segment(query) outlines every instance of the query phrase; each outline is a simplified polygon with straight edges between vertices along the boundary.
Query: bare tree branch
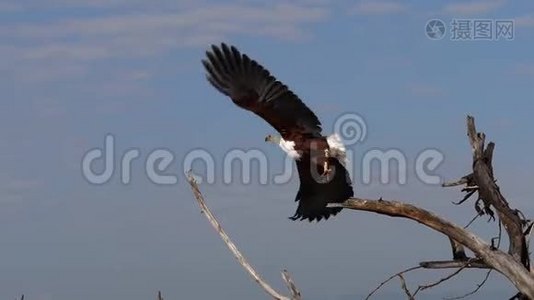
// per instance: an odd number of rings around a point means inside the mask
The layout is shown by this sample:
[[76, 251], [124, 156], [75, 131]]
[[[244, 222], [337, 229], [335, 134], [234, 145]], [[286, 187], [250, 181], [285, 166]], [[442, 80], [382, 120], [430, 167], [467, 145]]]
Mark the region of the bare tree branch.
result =
[[523, 265], [505, 253], [497, 249], [494, 249], [480, 238], [462, 227], [442, 218], [431, 212], [403, 202], [382, 200], [374, 200], [359, 198], [351, 198], [343, 203], [334, 203], [327, 205], [330, 207], [341, 207], [354, 210], [373, 212], [387, 216], [405, 218], [416, 221], [457, 241], [468, 248], [485, 262], [489, 266], [497, 270], [505, 276], [521, 291], [525, 294], [534, 299], [534, 276], [527, 272]]
[[468, 175], [463, 177], [458, 180], [453, 181], [449, 182], [446, 182], [442, 184], [442, 187], [450, 187], [462, 185], [466, 184], [470, 184], [468, 183], [471, 182], [472, 178], [472, 174], [470, 174]]
[[463, 245], [454, 240], [450, 238], [449, 239], [451, 245], [453, 257], [454, 260], [466, 260], [467, 258]]
[[444, 277], [437, 281], [429, 284], [424, 285], [420, 285], [414, 293], [413, 296], [414, 296], [420, 291], [434, 287], [448, 280], [449, 280], [457, 275], [463, 270], [468, 267], [470, 263], [473, 259], [469, 259], [471, 260], [465, 261], [463, 266], [457, 269], [457, 270], [450, 274], [445, 277]]
[[461, 261], [462, 260], [444, 261], [424, 261], [419, 263], [419, 266], [409, 268], [400, 272], [396, 273], [389, 277], [384, 281], [379, 284], [365, 299], [368, 299], [381, 288], [387, 283], [396, 277], [401, 278], [401, 281], [405, 281], [402, 275], [415, 270], [420, 269], [448, 269], [453, 268], [458, 269], [450, 275], [433, 284], [419, 286], [416, 291], [412, 294], [403, 287], [405, 293], [413, 298], [421, 291], [429, 288], [434, 287], [448, 280], [458, 274], [462, 270], [468, 268], [475, 268], [486, 269], [490, 268], [490, 267], [476, 258], [472, 258]]
[[479, 188], [478, 192], [483, 201], [494, 207], [508, 235], [510, 241], [509, 252], [517, 261], [522, 263], [529, 270], [529, 258], [525, 240], [522, 229], [522, 221], [518, 214], [510, 208], [508, 203], [500, 191], [494, 180], [491, 159], [493, 157], [494, 143], [490, 143], [487, 149], [484, 149], [485, 143], [485, 134], [477, 132], [475, 125], [475, 119], [471, 116], [467, 116], [467, 128], [469, 140], [473, 150], [473, 177]]
[[478, 213], [468, 222], [469, 223], [465, 226], [463, 227], [466, 229], [477, 219], [482, 215]]
[[282, 277], [292, 296], [292, 299], [299, 300], [301, 299], [301, 294], [300, 292], [294, 283], [290, 275], [287, 270], [283, 270], [282, 275]]
[[407, 287], [406, 282], [402, 274], [399, 274], [398, 276], [401, 282], [401, 287], [407, 296], [408, 299], [411, 300], [415, 300], [414, 295], [413, 296]]
[[478, 292], [484, 285], [487, 281], [493, 269], [489, 269], [486, 273], [485, 277], [484, 278], [481, 283], [477, 284], [477, 287], [472, 291], [463, 295], [457, 297], [445, 298], [447, 300], [456, 300], [465, 298], [474, 294]]
[[487, 269], [492, 268], [480, 259], [474, 258], [470, 258], [466, 260], [438, 261], [428, 261], [420, 262], [419, 264], [422, 268], [429, 269], [445, 269], [466, 268], [483, 269]]
[[[510, 243], [508, 253], [501, 251], [493, 244], [489, 245], [477, 236], [463, 228], [440, 217], [431, 212], [412, 205], [396, 201], [373, 200], [358, 198], [352, 198], [341, 204], [331, 204], [330, 207], [341, 207], [356, 210], [373, 212], [394, 217], [401, 217], [416, 221], [447, 236], [452, 240], [468, 248], [490, 268], [497, 270], [510, 280], [522, 294], [534, 300], [534, 276], [530, 271], [530, 261], [526, 236], [522, 229], [528, 223], [522, 216], [521, 211], [511, 209], [508, 203], [500, 191], [493, 176], [493, 170], [492, 161], [495, 144], [490, 142], [485, 149], [485, 134], [477, 132], [473, 116], [467, 116], [467, 131], [473, 154], [473, 173], [467, 175], [456, 181], [444, 184], [444, 186], [453, 186], [464, 184], [468, 187], [463, 190], [468, 193], [461, 202], [465, 201], [476, 191], [484, 205], [481, 209], [478, 200], [475, 207], [478, 213], [487, 213], [494, 219], [494, 213], [491, 207], [495, 208], [500, 223], [505, 227]], [[500, 233], [498, 240], [500, 244]]]
[[420, 269], [423, 267], [419, 266], [415, 266], [404, 270], [400, 272], [394, 274], [381, 283], [366, 296], [365, 300], [366, 300], [370, 299], [373, 294], [377, 292], [380, 288], [393, 279], [397, 277], [402, 276], [402, 274], [404, 274], [414, 270]]
[[300, 293], [297, 289], [287, 271], [283, 271], [282, 276], [286, 283], [292, 293], [292, 297], [287, 297], [282, 295], [272, 288], [250, 264], [238, 249], [236, 245], [231, 240], [215, 217], [209, 209], [205, 202], [203, 197], [194, 178], [191, 174], [187, 174], [189, 183], [202, 212], [213, 226], [234, 256], [238, 261], [254, 280], [259, 284], [262, 289], [275, 299], [280, 300], [300, 300]]

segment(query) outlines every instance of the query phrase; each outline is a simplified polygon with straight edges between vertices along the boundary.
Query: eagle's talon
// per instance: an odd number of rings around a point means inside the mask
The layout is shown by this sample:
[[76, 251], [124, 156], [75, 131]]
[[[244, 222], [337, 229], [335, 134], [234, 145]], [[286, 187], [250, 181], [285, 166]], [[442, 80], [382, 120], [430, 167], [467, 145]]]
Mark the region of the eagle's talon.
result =
[[328, 180], [328, 176], [332, 171], [332, 170], [329, 166], [328, 159], [330, 156], [330, 152], [328, 148], [324, 149], [324, 155], [326, 159], [323, 164], [323, 171], [321, 175], [322, 177], [326, 177]]
[[321, 175], [323, 177], [329, 178], [328, 177], [328, 176], [332, 171], [332, 170], [329, 166], [328, 161], [325, 161], [323, 164], [323, 171]]

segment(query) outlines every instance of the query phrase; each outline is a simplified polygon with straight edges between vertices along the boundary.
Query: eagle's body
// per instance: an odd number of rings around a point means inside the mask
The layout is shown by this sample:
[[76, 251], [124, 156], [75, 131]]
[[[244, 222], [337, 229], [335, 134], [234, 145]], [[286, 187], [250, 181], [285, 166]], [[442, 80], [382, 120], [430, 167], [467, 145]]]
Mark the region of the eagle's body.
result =
[[348, 173], [344, 166], [345, 148], [340, 139], [336, 134], [326, 137], [321, 134], [321, 123], [313, 112], [292, 92], [285, 85], [278, 81], [265, 69], [255, 61], [242, 54], [234, 47], [229, 47], [223, 44], [219, 47], [213, 45], [210, 52], [206, 52], [207, 58], [203, 63], [208, 73], [207, 80], [220, 92], [230, 97], [236, 105], [261, 117], [277, 130], [282, 136], [275, 136], [269, 135], [265, 140], [278, 144], [289, 156], [295, 159], [300, 181], [300, 186], [295, 200], [300, 202], [292, 220], [301, 219], [316, 220], [327, 219], [332, 215], [337, 214], [342, 208], [330, 208], [326, 207], [328, 203], [342, 202], [353, 196], [353, 191]]
[[[345, 164], [346, 156], [346, 151], [345, 147], [340, 138], [337, 134], [332, 134], [326, 138], [326, 142], [329, 150], [333, 153], [332, 156], [337, 157]], [[297, 159], [300, 157], [299, 153], [295, 147], [295, 142], [290, 140], [286, 141], [282, 137], [278, 143], [278, 144], [287, 155], [293, 158]], [[327, 145], [324, 144], [324, 139], [320, 138], [317, 142], [321, 144], [323, 147]], [[298, 150], [303, 151], [306, 145], [301, 145]], [[312, 141], [309, 142], [312, 143]]]

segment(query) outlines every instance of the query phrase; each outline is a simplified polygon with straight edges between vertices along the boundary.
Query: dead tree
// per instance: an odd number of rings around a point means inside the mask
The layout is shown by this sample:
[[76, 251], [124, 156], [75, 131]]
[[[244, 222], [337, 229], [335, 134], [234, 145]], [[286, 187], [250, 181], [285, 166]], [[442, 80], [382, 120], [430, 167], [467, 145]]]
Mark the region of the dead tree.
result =
[[[413, 267], [395, 274], [382, 283], [367, 296], [370, 297], [385, 284], [396, 277], [400, 279], [402, 288], [408, 299], [414, 299], [419, 292], [436, 286], [452, 278], [465, 269], [472, 268], [487, 269], [486, 279], [471, 293], [478, 291], [493, 270], [503, 275], [517, 288], [518, 292], [512, 299], [534, 299], [534, 271], [530, 268], [529, 245], [529, 238], [534, 226], [533, 222], [525, 218], [520, 210], [512, 208], [502, 194], [495, 180], [492, 162], [495, 145], [492, 141], [486, 145], [485, 134], [477, 131], [473, 117], [467, 116], [467, 133], [473, 155], [472, 172], [455, 181], [443, 184], [444, 188], [464, 185], [462, 190], [465, 194], [462, 200], [454, 204], [460, 205], [475, 196], [475, 217], [486, 215], [495, 221], [499, 228], [503, 227], [509, 241], [508, 250], [501, 249], [501, 234], [489, 243], [468, 230], [445, 219], [432, 212], [404, 202], [380, 199], [376, 200], [359, 198], [351, 198], [340, 204], [330, 204], [329, 206], [361, 211], [372, 212], [387, 216], [404, 218], [415, 221], [446, 236], [450, 240], [452, 251], [452, 259], [439, 261], [424, 261]], [[231, 241], [208, 208], [193, 177], [189, 176], [189, 182], [202, 211], [210, 221], [239, 262], [262, 288], [275, 299], [287, 299], [296, 300], [301, 298], [300, 293], [286, 271], [282, 273], [291, 296], [283, 296], [270, 287], [250, 265]], [[421, 285], [413, 292], [408, 289], [403, 274], [417, 269], [454, 269], [451, 274], [433, 283]], [[465, 247], [473, 253], [471, 258], [465, 253]]]

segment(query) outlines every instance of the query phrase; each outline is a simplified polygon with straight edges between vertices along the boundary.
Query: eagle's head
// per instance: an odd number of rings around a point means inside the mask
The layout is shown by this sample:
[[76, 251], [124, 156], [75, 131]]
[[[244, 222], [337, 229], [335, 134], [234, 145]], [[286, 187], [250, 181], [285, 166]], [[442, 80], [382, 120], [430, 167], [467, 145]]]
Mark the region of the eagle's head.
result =
[[281, 137], [276, 135], [275, 135], [270, 134], [265, 137], [265, 142], [270, 142], [275, 144], [279, 144], [281, 140]]

